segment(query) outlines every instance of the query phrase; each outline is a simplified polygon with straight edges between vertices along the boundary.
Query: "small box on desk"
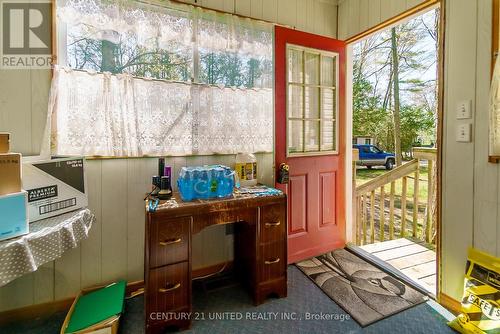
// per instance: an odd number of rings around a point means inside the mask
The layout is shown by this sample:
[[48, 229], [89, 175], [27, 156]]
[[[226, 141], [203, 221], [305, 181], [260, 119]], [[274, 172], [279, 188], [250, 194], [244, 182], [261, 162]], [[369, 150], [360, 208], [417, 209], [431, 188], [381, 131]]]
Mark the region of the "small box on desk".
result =
[[29, 231], [27, 204], [27, 193], [23, 191], [21, 192], [0, 196], [0, 240], [8, 239], [20, 236], [28, 233]]
[[0, 154], [0, 196], [15, 193], [21, 192], [21, 154], [17, 153], [8, 153], [6, 154]]
[[31, 161], [29, 159], [23, 159], [23, 187], [28, 193], [28, 206], [30, 223], [36, 221], [79, 209], [88, 205], [88, 198], [86, 192], [86, 183], [84, 167], [85, 163], [84, 158], [65, 158], [36, 161]]

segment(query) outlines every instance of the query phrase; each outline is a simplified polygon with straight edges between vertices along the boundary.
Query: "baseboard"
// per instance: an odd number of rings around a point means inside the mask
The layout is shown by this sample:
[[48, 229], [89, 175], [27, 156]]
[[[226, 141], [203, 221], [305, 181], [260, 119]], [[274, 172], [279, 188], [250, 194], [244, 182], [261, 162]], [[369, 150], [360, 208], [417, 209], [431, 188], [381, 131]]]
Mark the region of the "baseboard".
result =
[[54, 301], [40, 304], [32, 305], [26, 307], [5, 311], [0, 313], [0, 326], [10, 323], [15, 322], [27, 321], [50, 315], [61, 311], [68, 310], [73, 302], [75, 297], [71, 297], [62, 300]]
[[443, 293], [439, 293], [439, 297], [438, 302], [443, 306], [456, 315], [460, 313], [461, 313], [461, 303], [455, 299]]
[[[50, 315], [57, 312], [68, 310], [73, 302], [76, 296], [65, 298], [65, 299], [39, 304], [27, 306], [26, 307], [0, 312], [0, 325], [4, 325], [8, 323], [23, 321], [26, 321]], [[206, 267], [195, 269], [192, 271], [193, 278], [206, 276], [219, 271], [224, 267], [224, 271], [231, 270], [233, 267], [233, 261], [226, 262], [217, 264]], [[129, 282], [126, 288], [126, 295], [129, 296], [143, 288], [144, 288], [144, 280]], [[106, 284], [83, 289], [87, 291], [94, 290], [106, 286]]]
[[[4, 325], [8, 323], [23, 321], [27, 321], [29, 320], [47, 316], [62, 311], [69, 310], [76, 296], [45, 303], [27, 306], [26, 307], [5, 311], [0, 313], [0, 325]], [[144, 280], [127, 283], [126, 294], [128, 296], [132, 293], [144, 287]], [[86, 291], [91, 291], [106, 286], [105, 284], [82, 289]]]

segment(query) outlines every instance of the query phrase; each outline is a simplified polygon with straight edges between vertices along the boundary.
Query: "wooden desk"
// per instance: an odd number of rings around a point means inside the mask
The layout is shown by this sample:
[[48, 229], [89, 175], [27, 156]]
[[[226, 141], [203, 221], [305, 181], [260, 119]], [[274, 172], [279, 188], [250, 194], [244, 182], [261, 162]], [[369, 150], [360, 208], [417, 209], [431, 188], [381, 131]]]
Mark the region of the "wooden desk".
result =
[[145, 255], [145, 293], [146, 333], [161, 333], [166, 327], [173, 326], [183, 329], [189, 328], [191, 324], [192, 296], [192, 266], [191, 250], [192, 235], [211, 225], [235, 222], [235, 255], [234, 266], [238, 275], [251, 291], [255, 305], [261, 304], [269, 295], [273, 294], [279, 297], [287, 297], [287, 274], [286, 269], [287, 257], [286, 200], [285, 195], [259, 197], [250, 195], [238, 195], [230, 199], [216, 200], [197, 200], [184, 203], [176, 192], [172, 200], [162, 201], [154, 213], [146, 212]]

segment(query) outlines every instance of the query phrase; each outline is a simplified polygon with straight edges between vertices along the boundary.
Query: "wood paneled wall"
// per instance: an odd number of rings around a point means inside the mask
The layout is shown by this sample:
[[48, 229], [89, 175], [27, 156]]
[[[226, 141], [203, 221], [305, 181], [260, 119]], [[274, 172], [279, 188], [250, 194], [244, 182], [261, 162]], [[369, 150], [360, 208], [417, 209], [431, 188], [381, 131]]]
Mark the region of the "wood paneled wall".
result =
[[[463, 275], [468, 247], [471, 246], [500, 257], [500, 165], [488, 163], [488, 96], [490, 80], [492, 0], [446, 0], [445, 53], [445, 78], [443, 140], [442, 242], [442, 292], [460, 301], [463, 287]], [[370, 0], [368, 7], [365, 0], [344, 0], [339, 6], [339, 38], [348, 38], [367, 29], [366, 16], [370, 27], [387, 19], [387, 15], [395, 15], [415, 5], [420, 1]], [[463, 100], [471, 100], [473, 108], [473, 139], [471, 143], [459, 143], [455, 141], [456, 125], [465, 122], [456, 120], [456, 104]]]
[[[116, 160], [88, 160], [87, 171], [90, 207], [97, 216], [97, 221], [86, 240], [77, 248], [65, 253], [63, 257], [44, 266], [34, 273], [21, 277], [0, 289], [0, 312], [74, 296], [81, 288], [122, 278], [132, 281], [143, 279], [144, 210], [142, 201], [144, 193], [150, 188], [150, 177], [156, 172], [156, 159], [120, 159]], [[0, 70], [0, 131], [12, 132], [12, 150], [26, 155], [38, 155], [45, 123], [51, 72], [47, 70]], [[184, 2], [287, 25], [309, 32], [336, 37], [336, 25], [337, 9], [335, 0], [193, 0]], [[193, 259], [195, 268], [209, 266], [232, 258], [232, 235], [226, 236], [224, 226], [214, 226], [195, 236], [193, 242]], [[181, 166], [216, 163], [234, 164], [234, 156], [175, 157], [168, 161], [173, 167], [176, 176]], [[258, 154], [259, 170], [259, 179], [268, 184], [273, 185], [273, 154]]]
[[344, 40], [379, 24], [390, 18], [394, 17], [415, 6], [425, 1], [423, 0], [339, 0], [339, 13], [338, 38]]

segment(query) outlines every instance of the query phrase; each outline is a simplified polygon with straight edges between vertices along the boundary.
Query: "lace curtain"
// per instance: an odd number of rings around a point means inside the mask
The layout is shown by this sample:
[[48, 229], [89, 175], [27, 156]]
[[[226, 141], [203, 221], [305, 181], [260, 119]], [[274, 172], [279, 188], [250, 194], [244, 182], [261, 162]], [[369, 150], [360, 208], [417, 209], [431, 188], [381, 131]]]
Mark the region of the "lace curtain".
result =
[[52, 149], [54, 154], [62, 155], [109, 156], [135, 156], [232, 154], [240, 152], [271, 152], [273, 145], [273, 123], [272, 89], [244, 89], [154, 81], [133, 77], [129, 74], [112, 75], [108, 73], [92, 73], [64, 68], [56, 68], [52, 88], [53, 95], [52, 138]]
[[141, 4], [131, 1], [69, 0], [58, 2], [57, 13], [58, 25], [64, 27], [61, 40], [65, 40], [66, 49], [59, 49], [65, 59], [54, 72], [49, 111], [52, 136], [52, 153], [58, 155], [133, 157], [141, 156], [229, 154], [241, 152], [273, 152], [272, 37], [272, 25], [191, 7], [166, 4], [176, 9]]

